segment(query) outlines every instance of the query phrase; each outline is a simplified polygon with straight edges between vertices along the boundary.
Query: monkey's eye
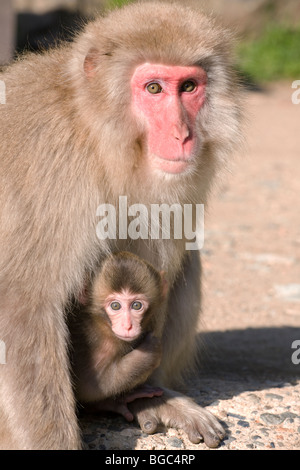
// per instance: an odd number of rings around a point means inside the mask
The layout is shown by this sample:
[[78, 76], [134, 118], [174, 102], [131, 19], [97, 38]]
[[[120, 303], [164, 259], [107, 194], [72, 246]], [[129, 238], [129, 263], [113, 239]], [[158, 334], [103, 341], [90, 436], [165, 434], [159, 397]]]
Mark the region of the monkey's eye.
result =
[[120, 310], [121, 308], [121, 304], [119, 302], [115, 301], [111, 303], [110, 306], [112, 310]]
[[162, 88], [160, 84], [158, 83], [153, 82], [153, 83], [148, 84], [146, 88], [149, 93], [153, 94], [157, 94], [162, 92]]
[[196, 88], [196, 84], [191, 80], [188, 80], [182, 84], [181, 89], [182, 92], [191, 92]]
[[142, 302], [138, 301], [134, 301], [131, 306], [132, 309], [137, 310], [141, 310], [143, 306]]

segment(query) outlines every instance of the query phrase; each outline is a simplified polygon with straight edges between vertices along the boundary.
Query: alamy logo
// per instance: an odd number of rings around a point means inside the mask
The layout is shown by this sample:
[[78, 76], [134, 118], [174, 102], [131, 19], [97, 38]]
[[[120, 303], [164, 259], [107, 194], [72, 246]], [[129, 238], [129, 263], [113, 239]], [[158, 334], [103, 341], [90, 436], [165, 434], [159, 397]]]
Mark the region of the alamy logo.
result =
[[[97, 236], [101, 240], [112, 239], [130, 239], [134, 240], [141, 239], [183, 239], [187, 240], [185, 246], [187, 250], [199, 250], [203, 247], [204, 239], [204, 204], [186, 204], [182, 206], [179, 204], [150, 204], [150, 207], [140, 204], [133, 204], [128, 207], [126, 196], [119, 196], [118, 212], [113, 204], [102, 204], [98, 206], [96, 215], [101, 218], [96, 227]], [[128, 224], [128, 217], [132, 218]]]
[[294, 340], [291, 346], [292, 349], [295, 349], [291, 357], [292, 363], [295, 365], [299, 365], [300, 363], [300, 340]]
[[296, 91], [292, 93], [292, 103], [295, 104], [300, 104], [300, 80], [295, 80], [292, 84], [292, 88], [295, 88], [296, 90]]

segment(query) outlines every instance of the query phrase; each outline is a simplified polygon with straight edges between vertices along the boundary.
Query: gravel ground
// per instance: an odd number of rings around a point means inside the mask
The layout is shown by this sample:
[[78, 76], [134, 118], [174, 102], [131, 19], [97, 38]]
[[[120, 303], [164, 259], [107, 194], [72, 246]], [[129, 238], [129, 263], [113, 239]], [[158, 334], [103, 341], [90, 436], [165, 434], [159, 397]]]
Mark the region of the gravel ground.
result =
[[[186, 393], [221, 419], [227, 430], [227, 437], [217, 450], [236, 449], [300, 449], [300, 364], [292, 363], [292, 342], [300, 339], [300, 217], [298, 208], [300, 177], [300, 138], [299, 127], [300, 107], [291, 103], [291, 83], [277, 84], [262, 93], [244, 94], [249, 120], [247, 125], [248, 143], [245, 155], [237, 160], [231, 175], [211, 203], [205, 226], [205, 244], [202, 254], [204, 275], [203, 286], [203, 315], [199, 327], [201, 344], [204, 344], [199, 372], [187, 382]], [[148, 437], [134, 424], [129, 424], [119, 417], [85, 417], [81, 420], [84, 437], [88, 449], [185, 450], [207, 449], [204, 444], [192, 445], [183, 432], [171, 429]]]

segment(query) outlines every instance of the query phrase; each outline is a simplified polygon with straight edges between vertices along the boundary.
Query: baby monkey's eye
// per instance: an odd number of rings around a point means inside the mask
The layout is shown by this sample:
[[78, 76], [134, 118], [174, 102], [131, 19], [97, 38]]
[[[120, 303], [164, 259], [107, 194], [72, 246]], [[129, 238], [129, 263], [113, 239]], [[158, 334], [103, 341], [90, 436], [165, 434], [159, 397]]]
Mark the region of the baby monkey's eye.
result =
[[119, 302], [115, 301], [111, 303], [110, 306], [112, 310], [120, 310], [121, 308], [121, 304]]
[[143, 306], [142, 302], [138, 301], [134, 301], [131, 306], [133, 308], [131, 309], [137, 310], [141, 310]]

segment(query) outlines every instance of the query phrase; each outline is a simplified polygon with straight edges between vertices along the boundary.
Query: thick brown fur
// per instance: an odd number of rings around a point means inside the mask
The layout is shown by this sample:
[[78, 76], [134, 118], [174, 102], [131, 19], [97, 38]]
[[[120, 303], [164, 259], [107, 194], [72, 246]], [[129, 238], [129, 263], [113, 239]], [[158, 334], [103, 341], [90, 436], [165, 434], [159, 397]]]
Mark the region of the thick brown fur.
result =
[[[68, 362], [68, 334], [65, 318], [65, 307], [70, 296], [79, 294], [87, 274], [95, 271], [101, 259], [110, 251], [121, 250], [131, 251], [168, 273], [168, 281], [171, 288], [167, 324], [164, 334], [163, 358], [155, 379], [159, 385], [171, 386], [194, 361], [196, 350], [195, 336], [199, 313], [199, 258], [196, 252], [186, 253], [184, 240], [133, 240], [99, 241], [96, 235], [96, 208], [103, 203], [118, 204], [118, 195], [126, 195], [129, 203], [206, 203], [215, 175], [226, 166], [226, 161], [239, 139], [240, 115], [238, 93], [229, 55], [228, 34], [199, 12], [178, 6], [156, 2], [130, 5], [88, 25], [72, 44], [64, 45], [48, 53], [24, 57], [0, 75], [6, 86], [6, 105], [0, 105], [0, 167], [1, 181], [0, 204], [0, 339], [6, 343], [7, 364], [0, 366], [0, 404], [7, 426], [6, 436], [13, 435], [13, 440], [8, 447], [26, 449], [68, 449], [81, 448]], [[195, 170], [185, 175], [171, 177], [145, 173], [143, 164], [145, 136], [141, 123], [135, 121], [130, 111], [130, 77], [136, 66], [145, 62], [184, 65], [200, 64], [206, 71], [208, 79], [206, 101], [199, 113], [198, 130], [202, 145]], [[192, 422], [209, 420], [214, 438], [205, 437], [206, 442], [215, 446], [222, 434], [212, 416], [199, 407], [200, 413], [193, 411]], [[162, 421], [172, 402], [165, 404], [158, 402]], [[176, 425], [185, 427], [186, 414], [177, 417]], [[93, 81], [86, 76], [89, 66], [96, 71]], [[137, 409], [136, 416], [143, 426], [143, 413]], [[184, 410], [185, 397], [181, 397], [181, 406]]]

